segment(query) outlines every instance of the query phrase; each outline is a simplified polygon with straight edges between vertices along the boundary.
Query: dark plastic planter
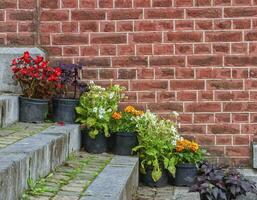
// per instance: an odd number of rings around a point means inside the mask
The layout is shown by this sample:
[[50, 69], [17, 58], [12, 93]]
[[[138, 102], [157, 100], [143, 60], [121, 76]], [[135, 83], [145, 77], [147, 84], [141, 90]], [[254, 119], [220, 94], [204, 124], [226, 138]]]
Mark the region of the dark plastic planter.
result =
[[23, 97], [20, 96], [19, 99], [19, 121], [24, 122], [34, 123], [38, 123], [45, 122], [43, 121], [47, 118], [48, 112], [48, 110], [49, 100], [39, 99], [35, 99]]
[[197, 169], [195, 165], [191, 164], [181, 164], [176, 166], [176, 172], [175, 176], [174, 181], [175, 186], [184, 186], [189, 187], [193, 185], [194, 181], [193, 181], [195, 178], [197, 174]]
[[114, 133], [114, 148], [113, 150], [114, 154], [127, 156], [132, 155], [132, 148], [133, 148], [138, 145], [138, 141], [137, 136], [135, 133], [121, 132], [117, 133]]
[[110, 137], [107, 137], [107, 140], [108, 152], [112, 153], [114, 148], [115, 140], [114, 142], [115, 138], [115, 135], [111, 134]]
[[140, 183], [141, 181], [144, 185], [152, 187], [164, 187], [168, 185], [169, 183], [169, 175], [167, 171], [168, 170], [162, 169], [162, 174], [161, 178], [157, 181], [156, 182], [152, 179], [151, 172], [152, 174], [152, 169], [148, 168], [146, 171], [146, 174], [144, 174], [140, 173]]
[[76, 118], [76, 114], [75, 109], [78, 104], [79, 104], [79, 100], [75, 99], [64, 99], [54, 98], [53, 101], [53, 120], [56, 122], [74, 123], [75, 123]]
[[100, 154], [101, 153], [107, 152], [108, 148], [107, 139], [104, 135], [104, 134], [100, 132], [95, 138], [96, 139], [91, 138], [88, 134], [88, 132], [87, 130], [83, 130], [81, 134], [82, 134], [82, 144], [85, 150], [90, 153]]

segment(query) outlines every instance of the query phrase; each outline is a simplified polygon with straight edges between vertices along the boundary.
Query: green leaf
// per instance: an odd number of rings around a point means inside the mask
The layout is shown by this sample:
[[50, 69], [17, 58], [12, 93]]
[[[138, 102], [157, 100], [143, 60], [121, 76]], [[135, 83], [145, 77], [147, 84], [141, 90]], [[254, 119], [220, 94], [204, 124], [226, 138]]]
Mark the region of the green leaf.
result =
[[95, 139], [96, 135], [98, 135], [99, 131], [96, 129], [92, 130], [89, 131], [89, 136], [94, 139]]
[[[96, 123], [96, 119], [90, 117], [88, 118], [87, 118], [85, 122], [86, 122], [86, 126], [87, 125], [90, 127], [94, 126]], [[84, 125], [83, 120], [81, 120], [81, 121]]]
[[153, 180], [156, 182], [160, 179], [162, 175], [162, 170], [161, 172], [160, 168], [154, 168], [151, 175], [152, 175]]

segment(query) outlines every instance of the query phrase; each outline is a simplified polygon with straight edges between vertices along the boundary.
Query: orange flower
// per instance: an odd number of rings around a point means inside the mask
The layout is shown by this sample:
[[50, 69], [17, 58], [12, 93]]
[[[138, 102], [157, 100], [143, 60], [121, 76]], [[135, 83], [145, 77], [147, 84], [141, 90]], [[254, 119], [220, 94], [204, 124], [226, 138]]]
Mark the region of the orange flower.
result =
[[182, 140], [177, 141], [176, 146], [176, 151], [179, 152], [183, 151], [185, 149], [190, 150], [194, 152], [195, 152], [199, 149], [199, 145], [197, 143], [189, 141], [189, 140], [184, 139]]
[[136, 108], [135, 110], [135, 107], [131, 106], [128, 106], [123, 110], [128, 113], [132, 113], [135, 112]]
[[176, 152], [180, 152], [184, 150], [184, 147], [182, 146], [176, 146]]
[[199, 145], [197, 143], [193, 142], [191, 142], [191, 147], [190, 145], [191, 150], [195, 152], [199, 149]]
[[112, 115], [112, 118], [117, 120], [122, 118], [122, 114], [118, 112], [114, 112]]
[[136, 110], [132, 113], [136, 116], [140, 116], [144, 114], [144, 112], [139, 110]]

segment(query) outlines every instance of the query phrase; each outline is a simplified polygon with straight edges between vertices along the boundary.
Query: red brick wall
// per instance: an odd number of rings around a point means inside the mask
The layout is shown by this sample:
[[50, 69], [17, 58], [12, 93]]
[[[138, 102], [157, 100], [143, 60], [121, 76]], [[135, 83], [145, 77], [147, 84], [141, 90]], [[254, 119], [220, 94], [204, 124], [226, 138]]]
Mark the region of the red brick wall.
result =
[[257, 0], [40, 0], [5, 0], [0, 0], [0, 45], [41, 45], [49, 54], [51, 61], [56, 64], [64, 60], [68, 62], [82, 62], [86, 67], [83, 73], [85, 79], [92, 79], [103, 85], [109, 84], [111, 79], [115, 82], [126, 86], [128, 90], [128, 97], [127, 102], [139, 105], [144, 108], [149, 108], [155, 112], [166, 115], [175, 110], [180, 113], [181, 133], [192, 136], [203, 145], [207, 146], [212, 155], [219, 157], [219, 162], [228, 159], [233, 163], [242, 164], [250, 164], [250, 145], [254, 135], [257, 131], [257, 92], [256, 88], [257, 84]]

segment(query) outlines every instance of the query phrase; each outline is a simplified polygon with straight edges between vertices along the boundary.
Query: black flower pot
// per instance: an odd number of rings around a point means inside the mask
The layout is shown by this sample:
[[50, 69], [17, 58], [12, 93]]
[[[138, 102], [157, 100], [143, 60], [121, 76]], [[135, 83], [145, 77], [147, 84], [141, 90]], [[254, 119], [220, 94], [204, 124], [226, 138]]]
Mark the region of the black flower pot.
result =
[[38, 123], [45, 122], [43, 121], [47, 118], [48, 112], [48, 110], [49, 100], [40, 99], [36, 99], [24, 97], [19, 96], [19, 121], [24, 122], [34, 123]]
[[175, 186], [184, 186], [189, 187], [193, 185], [195, 177], [196, 177], [197, 173], [197, 169], [195, 165], [193, 164], [180, 164], [176, 166], [176, 172], [175, 176], [174, 181]]
[[90, 153], [100, 154], [101, 153], [107, 152], [108, 148], [107, 139], [103, 133], [102, 132], [98, 132], [100, 133], [94, 137], [96, 138], [91, 138], [88, 134], [88, 130], [83, 130], [81, 134], [83, 134], [82, 137], [82, 144], [85, 150]]
[[115, 135], [111, 134], [110, 137], [107, 137], [107, 142], [108, 150], [107, 151], [111, 153], [113, 152], [115, 141], [114, 142], [115, 138]]
[[138, 145], [138, 141], [137, 136], [135, 133], [123, 132], [117, 132], [119, 133], [114, 133], [114, 148], [113, 150], [114, 154], [127, 156], [132, 155], [132, 149], [136, 146]]
[[147, 174], [144, 174], [140, 173], [140, 183], [141, 181], [144, 185], [152, 187], [164, 187], [168, 185], [169, 183], [169, 175], [167, 171], [168, 170], [162, 169], [162, 174], [161, 178], [157, 181], [155, 182], [152, 178], [152, 170], [151, 168], [147, 168], [146, 173]]
[[79, 100], [75, 99], [68, 99], [54, 98], [53, 101], [53, 120], [56, 122], [74, 123], [75, 123], [76, 118], [76, 114], [75, 109], [78, 104], [79, 104]]

